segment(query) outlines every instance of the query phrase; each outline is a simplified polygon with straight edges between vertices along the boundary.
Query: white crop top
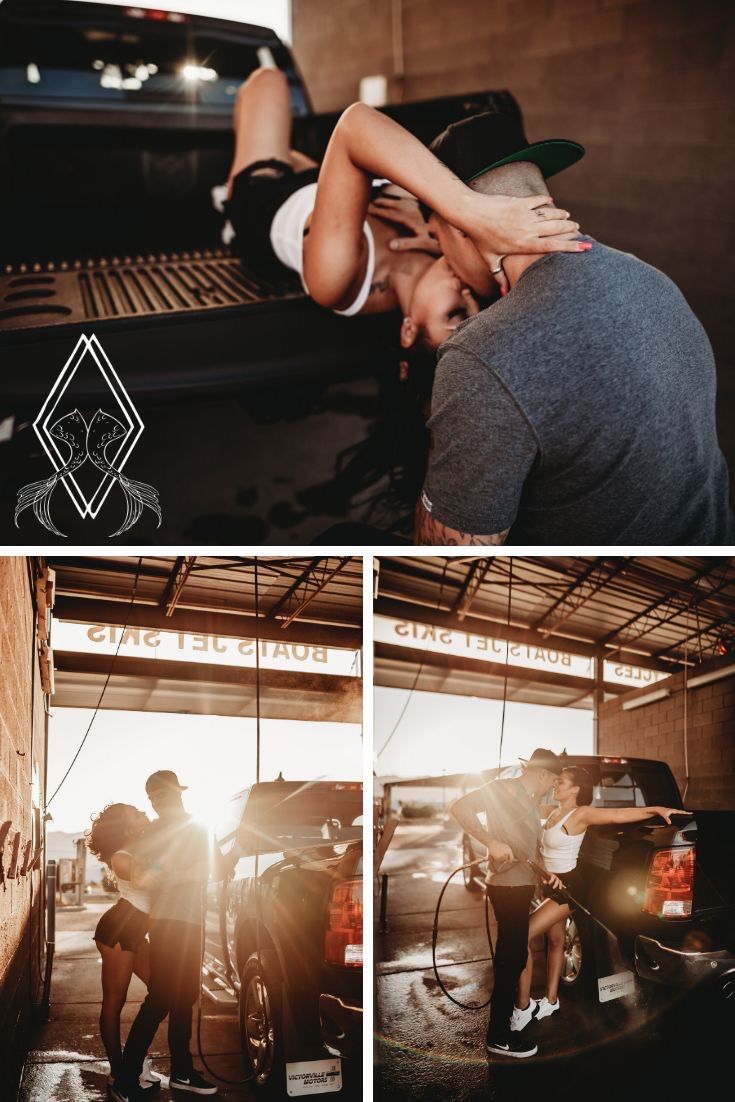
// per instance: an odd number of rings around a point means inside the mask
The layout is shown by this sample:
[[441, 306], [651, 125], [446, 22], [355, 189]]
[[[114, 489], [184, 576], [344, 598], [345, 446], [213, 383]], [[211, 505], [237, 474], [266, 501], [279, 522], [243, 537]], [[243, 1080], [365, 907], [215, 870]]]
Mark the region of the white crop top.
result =
[[[303, 274], [303, 247], [305, 223], [315, 207], [317, 184], [312, 182], [292, 193], [280, 207], [273, 218], [270, 231], [271, 245], [276, 256], [282, 264], [298, 273], [305, 291], [309, 293]], [[343, 310], [334, 310], [335, 313], [345, 316], [352, 316], [358, 313], [367, 300], [375, 268], [375, 247], [373, 235], [367, 220], [363, 226], [368, 248], [368, 261], [364, 279], [357, 296], [350, 306]]]
[[[131, 881], [122, 879], [119, 875], [115, 874], [116, 876], [120, 896], [145, 914], [149, 914], [151, 909], [149, 893], [145, 890], [133, 887]], [[132, 856], [128, 851], [120, 850], [116, 852], [128, 856], [132, 861]]]
[[575, 835], [567, 835], [562, 828], [566, 822], [576, 809], [571, 810], [551, 827], [545, 827], [542, 832], [541, 847], [541, 854], [546, 870], [558, 874], [568, 872], [575, 868], [585, 832]]

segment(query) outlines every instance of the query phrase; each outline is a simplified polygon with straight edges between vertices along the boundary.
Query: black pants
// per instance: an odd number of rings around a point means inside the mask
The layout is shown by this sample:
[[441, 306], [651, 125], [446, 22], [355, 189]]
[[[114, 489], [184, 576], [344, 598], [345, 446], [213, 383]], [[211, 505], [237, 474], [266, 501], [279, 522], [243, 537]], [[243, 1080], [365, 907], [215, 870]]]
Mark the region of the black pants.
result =
[[490, 1006], [490, 1017], [487, 1037], [494, 1042], [507, 1040], [518, 982], [527, 961], [530, 905], [533, 895], [533, 886], [495, 886], [488, 884], [487, 893], [495, 913], [498, 929], [495, 948], [494, 983]]
[[142, 1068], [142, 1064], [160, 1023], [169, 1014], [168, 1041], [171, 1060], [171, 1074], [186, 1078], [193, 1068], [190, 1047], [192, 1024], [192, 1009], [197, 996], [200, 979], [201, 926], [168, 919], [157, 919], [150, 922], [150, 981], [148, 993], [131, 1027], [123, 1054], [123, 1076], [132, 1082], [136, 1082]]

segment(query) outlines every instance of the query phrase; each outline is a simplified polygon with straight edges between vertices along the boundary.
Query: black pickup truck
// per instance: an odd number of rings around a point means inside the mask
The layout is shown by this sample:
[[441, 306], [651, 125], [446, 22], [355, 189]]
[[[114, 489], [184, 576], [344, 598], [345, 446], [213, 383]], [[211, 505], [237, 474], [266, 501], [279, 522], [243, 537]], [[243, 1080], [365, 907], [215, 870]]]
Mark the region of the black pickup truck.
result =
[[[315, 114], [291, 53], [270, 29], [208, 17], [74, 0], [0, 0], [0, 354], [4, 359], [0, 397], [32, 410], [45, 396], [81, 333], [95, 332], [136, 400], [198, 394], [375, 372], [385, 360], [394, 318], [340, 318], [308, 301], [297, 278], [269, 284], [258, 278], [221, 243], [222, 217], [212, 207], [211, 189], [227, 178], [232, 152], [232, 112], [237, 87], [257, 66], [275, 65], [287, 74], [294, 120], [293, 145], [313, 157], [321, 157], [339, 113]], [[385, 108], [425, 142], [454, 120], [487, 107], [518, 112], [510, 93], [486, 91]], [[101, 392], [97, 377], [86, 379], [90, 397]]]
[[238, 999], [241, 1044], [246, 1067], [261, 1094], [274, 1098], [341, 1091], [344, 1096], [360, 1098], [362, 1071], [362, 784], [355, 782], [296, 782], [280, 780], [257, 784], [238, 793], [225, 809], [216, 839], [232, 872], [223, 883], [211, 885], [208, 902], [205, 992], [216, 1000]]
[[[598, 922], [579, 911], [567, 921], [562, 988], [603, 1002], [634, 993], [636, 977], [644, 982], [637, 990], [650, 995], [650, 984], [682, 989], [706, 980], [731, 1001], [735, 991], [735, 812], [693, 810], [690, 816], [676, 816], [670, 826], [655, 818], [644, 822], [591, 827], [586, 832], [578, 860], [585, 884], [583, 903]], [[648, 759], [569, 755], [565, 760], [571, 765], [582, 765], [592, 773], [594, 784], [594, 807], [683, 806], [682, 797], [668, 764]], [[463, 835], [463, 864], [480, 857], [478, 843]], [[485, 866], [480, 866], [474, 875], [464, 875], [467, 890], [479, 889]], [[500, 771], [502, 777], [516, 775], [516, 769]]]

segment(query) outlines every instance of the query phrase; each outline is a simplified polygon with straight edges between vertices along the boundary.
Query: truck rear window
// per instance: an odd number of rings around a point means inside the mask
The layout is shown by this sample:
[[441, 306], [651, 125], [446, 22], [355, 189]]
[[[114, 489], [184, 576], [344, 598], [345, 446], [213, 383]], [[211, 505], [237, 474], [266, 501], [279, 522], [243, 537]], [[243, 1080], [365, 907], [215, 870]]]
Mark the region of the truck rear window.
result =
[[605, 765], [587, 766], [592, 774], [595, 781], [593, 792], [593, 806], [614, 808], [623, 807], [640, 807], [656, 805], [677, 806], [681, 800], [668, 771], [653, 763], [649, 766], [632, 763], [628, 765]]
[[111, 106], [156, 104], [176, 108], [197, 106], [231, 113], [238, 86], [254, 69], [268, 64], [288, 73], [295, 115], [306, 114], [306, 105], [288, 50], [275, 40], [255, 41], [233, 23], [231, 32], [210, 30], [195, 23], [193, 16], [182, 23], [124, 18], [120, 11], [112, 8], [109, 16], [95, 23], [92, 18], [64, 23], [54, 18], [0, 21], [0, 98], [99, 101]]

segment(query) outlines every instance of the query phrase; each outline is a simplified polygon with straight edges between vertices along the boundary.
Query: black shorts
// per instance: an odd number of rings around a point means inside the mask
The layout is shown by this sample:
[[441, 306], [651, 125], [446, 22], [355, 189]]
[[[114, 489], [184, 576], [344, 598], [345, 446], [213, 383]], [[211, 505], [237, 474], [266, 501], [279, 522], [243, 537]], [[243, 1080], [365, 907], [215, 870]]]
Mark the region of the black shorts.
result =
[[[290, 195], [318, 179], [319, 169], [315, 167], [298, 173], [287, 163], [276, 159], [256, 161], [242, 170], [234, 177], [231, 198], [224, 203], [225, 212], [235, 231], [234, 249], [254, 273], [268, 279], [281, 279], [294, 273], [278, 260], [271, 245], [270, 232], [274, 216]], [[265, 168], [273, 170], [267, 174], [257, 171]]]
[[[584, 903], [585, 894], [584, 879], [580, 869], [576, 866], [573, 870], [563, 873], [555, 873], [573, 896]], [[551, 899], [560, 904], [568, 903], [572, 912], [576, 909], [575, 904], [556, 891], [549, 884], [543, 884], [542, 889], [543, 898]]]
[[95, 930], [94, 939], [112, 948], [119, 944], [122, 950], [136, 952], [145, 941], [149, 926], [149, 915], [141, 911], [125, 899], [121, 899], [102, 915]]

